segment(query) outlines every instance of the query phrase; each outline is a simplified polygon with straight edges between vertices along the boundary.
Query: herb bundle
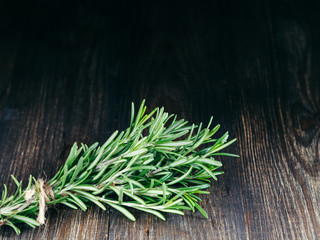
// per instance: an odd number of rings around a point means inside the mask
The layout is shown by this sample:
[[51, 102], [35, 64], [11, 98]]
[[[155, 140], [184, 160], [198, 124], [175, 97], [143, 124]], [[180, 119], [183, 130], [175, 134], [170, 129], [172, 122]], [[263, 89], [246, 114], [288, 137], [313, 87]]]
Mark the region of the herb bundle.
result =
[[216, 170], [223, 164], [213, 158], [218, 155], [236, 157], [237, 155], [219, 152], [236, 141], [234, 139], [228, 142], [228, 131], [221, 138], [212, 138], [221, 125], [210, 128], [212, 117], [207, 127], [192, 125], [182, 119], [178, 120], [176, 115], [170, 115], [161, 108], [157, 108], [147, 115], [146, 108], [143, 101], [136, 115], [133, 103], [130, 125], [126, 130], [121, 132], [115, 131], [103, 145], [96, 143], [90, 146], [75, 143], [71, 149], [64, 165], [53, 178], [46, 182], [42, 179], [36, 179], [30, 175], [28, 186], [22, 190], [22, 183], [12, 177], [17, 186], [17, 191], [12, 195], [8, 197], [6, 184], [0, 202], [0, 225], [7, 225], [12, 227], [19, 235], [20, 231], [16, 224], [24, 223], [34, 228], [45, 223], [45, 212], [47, 207], [57, 204], [63, 204], [71, 208], [85, 211], [90, 204], [95, 204], [104, 210], [109, 206], [114, 208], [134, 222], [135, 218], [128, 209], [132, 208], [153, 214], [164, 220], [163, 212], [173, 213], [183, 215], [185, 210], [198, 210], [206, 217], [208, 216], [198, 203], [201, 199], [197, 195], [210, 193], [204, 190], [210, 187], [210, 178], [217, 180], [217, 176], [224, 172]]

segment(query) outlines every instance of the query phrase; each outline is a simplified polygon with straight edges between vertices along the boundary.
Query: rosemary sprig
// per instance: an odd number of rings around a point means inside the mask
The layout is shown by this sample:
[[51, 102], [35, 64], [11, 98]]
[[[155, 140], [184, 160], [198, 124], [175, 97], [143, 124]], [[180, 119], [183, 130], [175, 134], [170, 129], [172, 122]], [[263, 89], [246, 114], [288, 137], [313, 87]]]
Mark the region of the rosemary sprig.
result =
[[206, 217], [208, 216], [198, 203], [201, 199], [196, 194], [210, 194], [204, 190], [210, 187], [210, 178], [217, 180], [217, 176], [224, 172], [216, 170], [221, 167], [222, 163], [213, 158], [218, 155], [236, 157], [237, 155], [219, 152], [237, 140], [235, 139], [227, 142], [228, 132], [219, 138], [212, 138], [221, 125], [210, 128], [212, 117], [207, 127], [193, 125], [188, 125], [184, 119], [177, 120], [177, 116], [166, 113], [163, 108], [157, 108], [147, 115], [146, 108], [143, 101], [136, 115], [133, 103], [130, 125], [126, 130], [119, 133], [115, 131], [101, 147], [97, 142], [91, 146], [74, 144], [64, 165], [52, 179], [47, 182], [30, 176], [28, 186], [22, 190], [22, 183], [12, 177], [17, 186], [16, 193], [8, 197], [5, 184], [0, 203], [0, 225], [10, 225], [19, 235], [20, 231], [16, 224], [24, 223], [34, 228], [44, 223], [45, 207], [57, 204], [63, 204], [71, 208], [85, 211], [92, 202], [106, 211], [106, 205], [112, 206], [134, 222], [135, 218], [127, 209], [132, 208], [153, 214], [165, 221], [161, 211], [183, 215], [185, 210], [198, 210]]

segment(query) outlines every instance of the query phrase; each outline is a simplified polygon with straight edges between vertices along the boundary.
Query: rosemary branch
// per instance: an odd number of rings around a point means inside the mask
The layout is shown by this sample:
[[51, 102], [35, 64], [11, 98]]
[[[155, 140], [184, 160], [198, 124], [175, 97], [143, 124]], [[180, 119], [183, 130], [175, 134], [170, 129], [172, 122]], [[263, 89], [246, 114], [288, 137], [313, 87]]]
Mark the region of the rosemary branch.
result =
[[237, 140], [235, 138], [227, 143], [228, 131], [221, 138], [212, 138], [221, 125], [217, 125], [211, 130], [212, 117], [207, 127], [193, 125], [188, 125], [184, 119], [177, 120], [177, 116], [166, 113], [163, 108], [157, 108], [147, 115], [146, 108], [143, 101], [136, 115], [132, 103], [132, 109], [130, 126], [119, 134], [116, 130], [102, 146], [97, 143], [90, 146], [74, 143], [64, 165], [53, 178], [47, 182], [30, 176], [28, 186], [22, 190], [22, 183], [12, 177], [17, 186], [16, 193], [8, 197], [6, 184], [4, 187], [0, 204], [0, 225], [7, 225], [12, 227], [19, 235], [20, 231], [16, 224], [24, 223], [34, 228], [44, 223], [44, 207], [56, 204], [63, 204], [71, 208], [86, 210], [90, 203], [94, 203], [104, 210], [106, 205], [111, 206], [134, 222], [135, 218], [126, 208], [132, 208], [151, 213], [164, 220], [165, 219], [161, 212], [167, 212], [183, 215], [185, 210], [199, 210], [205, 217], [209, 217], [197, 202], [202, 200], [195, 194], [210, 194], [204, 190], [210, 187], [210, 178], [217, 180], [217, 176], [224, 172], [216, 170], [223, 164], [213, 158], [218, 155], [236, 157], [237, 155], [219, 152]]

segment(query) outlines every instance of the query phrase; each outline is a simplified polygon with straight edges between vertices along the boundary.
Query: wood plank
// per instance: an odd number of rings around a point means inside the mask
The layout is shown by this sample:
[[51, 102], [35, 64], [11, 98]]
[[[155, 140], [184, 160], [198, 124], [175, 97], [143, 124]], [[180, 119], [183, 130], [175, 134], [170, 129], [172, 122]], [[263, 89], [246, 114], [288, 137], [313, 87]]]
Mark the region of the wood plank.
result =
[[[201, 205], [208, 214], [210, 219], [203, 218], [199, 212], [194, 213], [186, 212], [185, 217], [166, 214], [167, 222], [150, 215], [132, 210], [138, 221], [132, 222], [114, 209], [103, 211], [94, 206], [85, 212], [71, 210], [60, 206], [49, 210], [47, 225], [34, 230], [23, 226], [21, 236], [16, 236], [13, 231], [5, 227], [0, 229], [0, 239], [316, 239], [320, 238], [320, 165], [319, 161], [320, 117], [320, 55], [317, 5], [312, 3], [255, 1], [224, 3], [213, 1], [209, 3], [139, 3], [123, 5], [119, 3], [98, 3], [94, 5], [79, 3], [74, 8], [74, 3], [36, 6], [26, 6], [26, 12], [19, 10], [25, 20], [22, 24], [13, 16], [18, 8], [14, 3], [6, 3], [7, 13], [1, 15], [0, 22], [0, 183], [10, 184], [10, 192], [15, 188], [10, 180], [11, 173], [26, 183], [29, 174], [50, 178], [63, 163], [73, 142], [103, 142], [114, 130], [127, 128], [131, 101], [138, 103], [145, 98], [150, 109], [156, 106], [163, 106], [171, 113], [175, 113], [191, 122], [207, 122], [212, 114], [216, 123], [222, 123], [221, 133], [227, 130], [239, 141], [228, 150], [240, 154], [240, 159], [222, 158], [225, 174], [213, 183], [208, 196], [204, 196]], [[61, 18], [56, 17], [55, 12], [61, 13]]]

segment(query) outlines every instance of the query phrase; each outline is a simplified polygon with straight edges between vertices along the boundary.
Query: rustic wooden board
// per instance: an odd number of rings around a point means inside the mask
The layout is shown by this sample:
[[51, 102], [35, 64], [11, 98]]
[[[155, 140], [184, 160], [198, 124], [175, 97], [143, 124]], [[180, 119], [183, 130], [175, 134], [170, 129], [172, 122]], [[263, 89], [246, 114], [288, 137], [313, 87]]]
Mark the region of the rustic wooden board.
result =
[[0, 239], [320, 239], [320, 58], [319, 5], [312, 2], [278, 1], [252, 1], [225, 3], [214, 1], [210, 3], [201, 2], [119, 4], [107, 3], [51, 2], [38, 1], [21, 4], [13, 1], [3, 1], [0, 11], [0, 183], [9, 184], [11, 192], [15, 188], [10, 180], [11, 173], [26, 184], [29, 174], [50, 179], [63, 163], [73, 141], [89, 143], [104, 141], [115, 129], [125, 129], [129, 125], [130, 102], [138, 103], [145, 98], [149, 107], [165, 106], [166, 110], [192, 122], [208, 121], [210, 116], [214, 115], [214, 123], [222, 123], [222, 131], [227, 130], [239, 140], [229, 150], [240, 155], [239, 159], [223, 158], [225, 174], [212, 184], [210, 195], [203, 197], [202, 205], [210, 219], [204, 219], [199, 212], [178, 216], [167, 214], [165, 222], [147, 214], [134, 211], [138, 221], [132, 222], [109, 207], [106, 212], [92, 206], [87, 212], [75, 211], [59, 206], [49, 210], [47, 225], [33, 230], [23, 226], [21, 236], [16, 236], [10, 228], [0, 228]]

